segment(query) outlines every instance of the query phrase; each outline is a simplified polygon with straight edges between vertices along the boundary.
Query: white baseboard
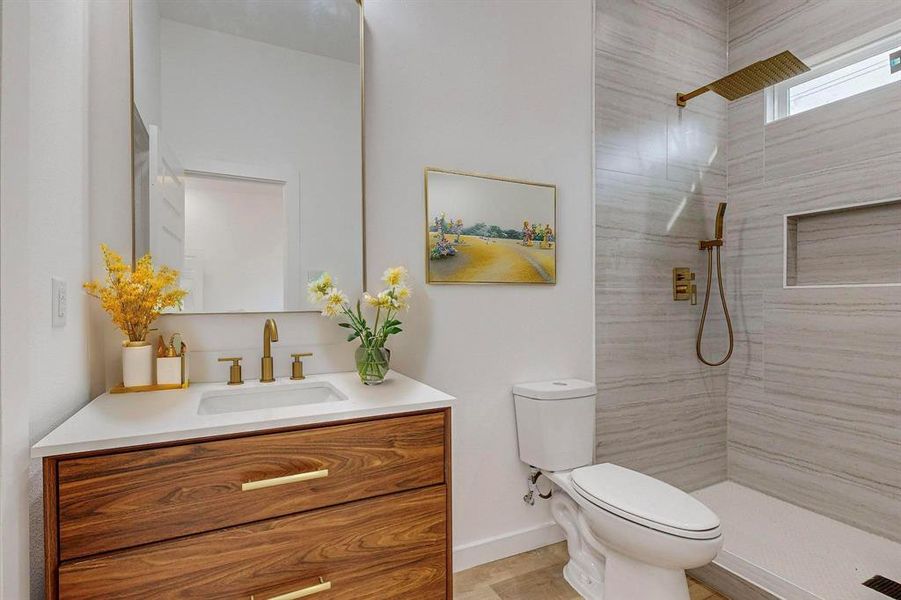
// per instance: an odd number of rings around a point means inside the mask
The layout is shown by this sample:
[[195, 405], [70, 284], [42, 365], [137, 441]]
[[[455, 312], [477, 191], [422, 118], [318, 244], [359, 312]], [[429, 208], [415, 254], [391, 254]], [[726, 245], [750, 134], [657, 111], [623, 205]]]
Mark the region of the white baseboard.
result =
[[531, 528], [516, 531], [503, 535], [484, 539], [454, 547], [453, 554], [453, 571], [457, 572], [483, 564], [558, 542], [564, 539], [563, 532], [555, 522], [551, 521]]

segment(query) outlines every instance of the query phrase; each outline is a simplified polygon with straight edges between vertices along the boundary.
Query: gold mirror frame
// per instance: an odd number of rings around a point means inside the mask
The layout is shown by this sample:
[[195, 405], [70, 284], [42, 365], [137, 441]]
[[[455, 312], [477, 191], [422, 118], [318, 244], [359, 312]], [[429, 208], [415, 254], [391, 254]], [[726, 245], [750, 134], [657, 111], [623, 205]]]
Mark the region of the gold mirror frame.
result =
[[[365, 292], [367, 285], [366, 236], [366, 213], [365, 148], [365, 21], [363, 0], [355, 0], [359, 7], [360, 94], [361, 190], [360, 206], [361, 216], [361, 258], [362, 288]], [[132, 268], [135, 268], [137, 260], [135, 211], [136, 207], [134, 127], [134, 119], [132, 115], [129, 120], [129, 141], [131, 160], [131, 254]], [[130, 91], [129, 96], [130, 103], [129, 114], [133, 112], [135, 104], [134, 89], [134, 57], [133, 0], [129, 0], [129, 11], [128, 9]], [[268, 314], [273, 311], [248, 311], [237, 313], [166, 313], [166, 316], [183, 316], [215, 314]], [[278, 314], [303, 313], [320, 313], [317, 308], [307, 310], [280, 310]]]

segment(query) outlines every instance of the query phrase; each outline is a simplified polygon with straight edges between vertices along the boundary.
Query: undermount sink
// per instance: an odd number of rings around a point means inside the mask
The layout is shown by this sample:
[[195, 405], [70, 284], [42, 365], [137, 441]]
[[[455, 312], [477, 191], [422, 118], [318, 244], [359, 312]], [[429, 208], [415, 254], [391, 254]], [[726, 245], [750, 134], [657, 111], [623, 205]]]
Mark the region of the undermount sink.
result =
[[327, 382], [310, 382], [306, 383], [274, 384], [270, 387], [256, 387], [244, 389], [232, 389], [205, 393], [199, 402], [198, 414], [216, 414], [309, 405], [345, 401], [345, 397]]

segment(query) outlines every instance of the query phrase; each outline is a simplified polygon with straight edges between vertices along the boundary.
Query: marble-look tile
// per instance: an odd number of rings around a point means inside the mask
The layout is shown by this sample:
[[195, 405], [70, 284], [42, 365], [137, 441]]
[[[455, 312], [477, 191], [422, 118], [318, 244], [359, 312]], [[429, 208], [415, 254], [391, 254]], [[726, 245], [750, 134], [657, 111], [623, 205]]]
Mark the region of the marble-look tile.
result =
[[649, 288], [598, 290], [596, 298], [597, 326], [597, 345], [599, 408], [617, 406], [623, 403], [641, 400], [663, 401], [667, 396], [668, 372], [658, 367], [666, 363], [668, 351], [659, 341], [660, 332], [666, 330], [671, 298], [671, 288]]
[[695, 185], [695, 190], [702, 186], [704, 190], [724, 192], [726, 185], [726, 147], [727, 123], [726, 116], [722, 111], [709, 115], [688, 108], [682, 109], [672, 106], [668, 109], [667, 130], [667, 178], [674, 181], [680, 181]]
[[858, 163], [896, 152], [901, 145], [901, 119], [897, 118], [901, 103], [901, 85], [888, 85], [765, 125], [764, 175], [768, 180], [797, 176], [812, 172], [825, 170], [850, 163]]
[[596, 132], [595, 139], [596, 161], [598, 168], [610, 171], [662, 178], [666, 176], [667, 132], [667, 123], [663, 104], [651, 111], [641, 111], [629, 104], [627, 95], [611, 89], [605, 89], [597, 93], [604, 95], [597, 100], [596, 117], [604, 126]]
[[730, 430], [732, 445], [739, 450], [735, 459], [738, 472], [753, 473], [753, 486], [888, 538], [901, 539], [901, 374], [896, 367], [901, 361], [901, 318], [901, 290], [888, 288], [852, 290], [786, 290], [767, 294], [765, 310], [764, 393], [757, 401], [736, 402], [734, 421], [742, 427]]
[[[901, 105], [901, 93], [896, 86], [889, 86], [765, 126], [762, 93], [729, 104], [728, 126], [726, 272], [736, 331], [736, 348], [729, 366], [727, 397], [728, 476], [733, 480], [857, 526], [898, 540], [901, 533], [901, 380], [898, 375], [901, 289], [783, 290], [783, 215], [901, 197], [901, 177], [898, 170], [901, 129], [893, 116]], [[867, 0], [850, 4], [828, 0], [729, 0], [729, 67], [731, 71], [789, 48], [804, 60], [901, 17], [901, 6], [893, 0]], [[861, 222], [850, 228], [827, 218], [801, 224], [797, 233], [805, 242], [798, 247], [799, 281], [825, 281], [824, 272], [845, 279], [862, 271], [887, 271], [889, 267], [876, 265], [868, 249], [901, 249], [884, 217], [872, 223]], [[837, 264], [832, 259], [854, 256]]]
[[795, 285], [851, 284], [874, 283], [901, 283], [901, 201], [892, 204], [861, 207], [857, 209], [800, 216], [788, 220], [794, 234], [788, 236], [787, 251], [795, 250], [786, 257], [787, 266], [794, 272]]
[[762, 91], [729, 103], [727, 114], [728, 127], [727, 178], [729, 185], [747, 184], [760, 182], [763, 177], [764, 137], [762, 125], [765, 121], [765, 105]]
[[[690, 490], [722, 480], [726, 472], [725, 370], [714, 372], [697, 363], [693, 342], [701, 307], [672, 300], [672, 267], [690, 267], [700, 280], [706, 276], [705, 256], [698, 251], [697, 240], [712, 237], [716, 204], [726, 198], [726, 102], [712, 94], [701, 96], [682, 109], [675, 107], [675, 92], [688, 91], [722, 76], [726, 63], [726, 5], [719, 0], [599, 0], [596, 4], [595, 72], [596, 100], [596, 306], [598, 409], [598, 461], [610, 461], [651, 474]], [[713, 308], [704, 345], [714, 353], [725, 344], [722, 317]]]
[[704, 394], [687, 395], [678, 394], [662, 399], [634, 399], [628, 402], [604, 402], [602, 393], [598, 404], [597, 427], [598, 443], [596, 461], [611, 462], [649, 474], [685, 489], [695, 489], [723, 480], [726, 466], [725, 429], [725, 413], [720, 399]]
[[[676, 92], [689, 91], [720, 77], [726, 68], [726, 9], [720, 0], [666, 0], [650, 2], [642, 0], [597, 0], [596, 5], [596, 81], [599, 85], [629, 93], [632, 104], [651, 100], [673, 105]], [[719, 103], [706, 100], [696, 106], [718, 107]]]
[[785, 214], [815, 210], [822, 210], [846, 205], [901, 197], [901, 178], [897, 174], [897, 163], [901, 154], [896, 154], [860, 163], [851, 164], [802, 176], [751, 184], [729, 185], [724, 254], [729, 289], [744, 293], [781, 288], [783, 280], [783, 230]]
[[853, 40], [901, 17], [898, 2], [894, 0], [738, 0], [729, 5], [729, 68], [730, 72], [785, 50], [790, 50], [803, 60], [809, 60], [835, 47], [838, 43]]

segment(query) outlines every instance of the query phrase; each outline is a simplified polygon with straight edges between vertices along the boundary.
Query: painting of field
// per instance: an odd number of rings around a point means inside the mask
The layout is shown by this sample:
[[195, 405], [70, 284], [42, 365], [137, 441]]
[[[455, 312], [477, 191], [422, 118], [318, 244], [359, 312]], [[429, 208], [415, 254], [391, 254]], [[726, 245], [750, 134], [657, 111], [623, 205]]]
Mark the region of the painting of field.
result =
[[555, 217], [556, 187], [549, 184], [536, 184], [469, 174], [426, 169], [428, 282], [433, 283], [491, 283], [552, 284], [556, 282], [556, 255], [557, 237]]
[[[523, 246], [520, 240], [483, 238], [463, 235], [461, 239], [461, 244], [457, 246], [457, 254], [448, 260], [430, 261], [430, 274], [432, 282], [465, 282], [553, 283], [555, 279], [555, 262], [553, 249]], [[431, 237], [430, 251], [434, 249], [437, 235], [433, 233]]]

